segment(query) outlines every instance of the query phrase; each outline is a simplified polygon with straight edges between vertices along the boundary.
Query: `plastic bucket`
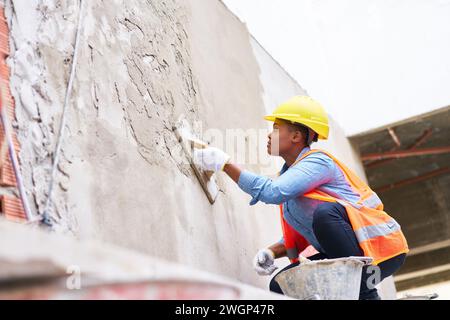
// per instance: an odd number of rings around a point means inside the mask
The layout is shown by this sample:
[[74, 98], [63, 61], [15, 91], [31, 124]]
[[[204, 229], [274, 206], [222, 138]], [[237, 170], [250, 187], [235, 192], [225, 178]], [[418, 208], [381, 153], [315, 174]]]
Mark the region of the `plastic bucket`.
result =
[[371, 264], [373, 259], [369, 257], [347, 257], [349, 258], [329, 259], [305, 262], [296, 267], [290, 269], [280, 273], [275, 278], [285, 295], [296, 299], [307, 300], [317, 296], [323, 300], [359, 300], [360, 285], [363, 266]]

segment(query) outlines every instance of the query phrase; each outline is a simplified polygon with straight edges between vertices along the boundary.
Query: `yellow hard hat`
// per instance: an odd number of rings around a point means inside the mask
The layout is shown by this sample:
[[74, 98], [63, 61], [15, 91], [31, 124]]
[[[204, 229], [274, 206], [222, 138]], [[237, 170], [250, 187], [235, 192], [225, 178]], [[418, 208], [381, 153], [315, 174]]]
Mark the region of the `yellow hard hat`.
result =
[[272, 115], [265, 116], [264, 119], [270, 121], [274, 121], [277, 119], [281, 119], [301, 124], [309, 128], [318, 134], [318, 138], [324, 140], [328, 140], [329, 130], [329, 123], [328, 116], [321, 104], [307, 96], [296, 96], [278, 106], [274, 111]]

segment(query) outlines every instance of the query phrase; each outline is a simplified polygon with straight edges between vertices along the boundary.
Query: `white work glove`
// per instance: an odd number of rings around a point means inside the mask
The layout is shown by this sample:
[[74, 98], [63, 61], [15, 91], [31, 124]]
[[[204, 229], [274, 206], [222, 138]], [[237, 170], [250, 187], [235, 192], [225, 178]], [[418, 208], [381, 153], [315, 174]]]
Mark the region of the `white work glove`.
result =
[[263, 276], [267, 276], [272, 274], [278, 267], [274, 264], [275, 256], [272, 250], [268, 249], [261, 249], [257, 254], [254, 259], [253, 264], [254, 264], [254, 268], [258, 274], [258, 275]]
[[221, 150], [217, 148], [212, 147], [208, 147], [204, 149], [194, 149], [193, 156], [194, 164], [204, 171], [217, 172], [222, 171], [224, 167], [230, 160], [230, 156]]

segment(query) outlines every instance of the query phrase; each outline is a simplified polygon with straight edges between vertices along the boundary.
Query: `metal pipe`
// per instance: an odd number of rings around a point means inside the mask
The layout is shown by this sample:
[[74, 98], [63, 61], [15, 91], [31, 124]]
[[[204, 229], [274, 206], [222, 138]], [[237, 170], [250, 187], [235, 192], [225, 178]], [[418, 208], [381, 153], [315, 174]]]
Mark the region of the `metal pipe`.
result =
[[423, 175], [408, 179], [407, 179], [378, 188], [375, 189], [375, 192], [380, 193], [397, 188], [399, 187], [417, 183], [426, 180], [430, 179], [437, 176], [446, 174], [450, 172], [450, 167], [445, 167], [425, 174]]
[[390, 135], [397, 147], [400, 147], [401, 145], [400, 139], [399, 139], [394, 130], [395, 129], [389, 128], [388, 131]]
[[440, 147], [421, 149], [395, 151], [376, 153], [368, 154], [361, 156], [361, 161], [378, 160], [394, 158], [402, 158], [416, 156], [426, 155], [441, 154], [450, 153], [450, 146], [446, 146], [444, 147]]
[[71, 96], [78, 58], [78, 49], [80, 41], [80, 36], [82, 24], [83, 16], [83, 8], [84, 0], [80, 0], [80, 6], [78, 24], [76, 34], [73, 57], [72, 62], [71, 70], [66, 92], [62, 115], [58, 136], [57, 144], [53, 161], [53, 165], [51, 173], [51, 177], [48, 192], [48, 196], [46, 201], [44, 210], [42, 216], [42, 222], [48, 226], [52, 226], [52, 223], [50, 219], [49, 209], [51, 204], [53, 191], [57, 168], [59, 161], [63, 138], [64, 137], [66, 122], [66, 115], [70, 98]]
[[[428, 129], [424, 131], [424, 132], [413, 144], [406, 149], [407, 150], [414, 150], [418, 147], [424, 143], [431, 137], [433, 131], [432, 129]], [[389, 159], [379, 160], [365, 164], [366, 169], [367, 168], [373, 168], [378, 167], [382, 165], [384, 165], [393, 161], [395, 161], [395, 158], [391, 158]], [[395, 147], [394, 148], [389, 151], [395, 151], [399, 148]]]

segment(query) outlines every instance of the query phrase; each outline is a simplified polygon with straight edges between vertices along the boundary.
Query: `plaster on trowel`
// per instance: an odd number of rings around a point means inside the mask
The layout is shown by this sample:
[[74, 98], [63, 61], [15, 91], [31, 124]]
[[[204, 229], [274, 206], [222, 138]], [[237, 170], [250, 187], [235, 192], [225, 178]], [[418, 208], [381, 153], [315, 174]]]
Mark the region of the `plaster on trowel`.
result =
[[193, 157], [193, 153], [194, 149], [202, 149], [207, 148], [208, 144], [198, 139], [193, 135], [192, 130], [188, 123], [185, 121], [181, 121], [176, 124], [172, 129], [174, 132], [186, 155], [192, 168], [204, 191], [210, 203], [213, 204], [216, 200], [219, 193], [219, 188], [216, 181], [215, 177], [214, 172], [206, 172], [197, 167], [194, 162]]

